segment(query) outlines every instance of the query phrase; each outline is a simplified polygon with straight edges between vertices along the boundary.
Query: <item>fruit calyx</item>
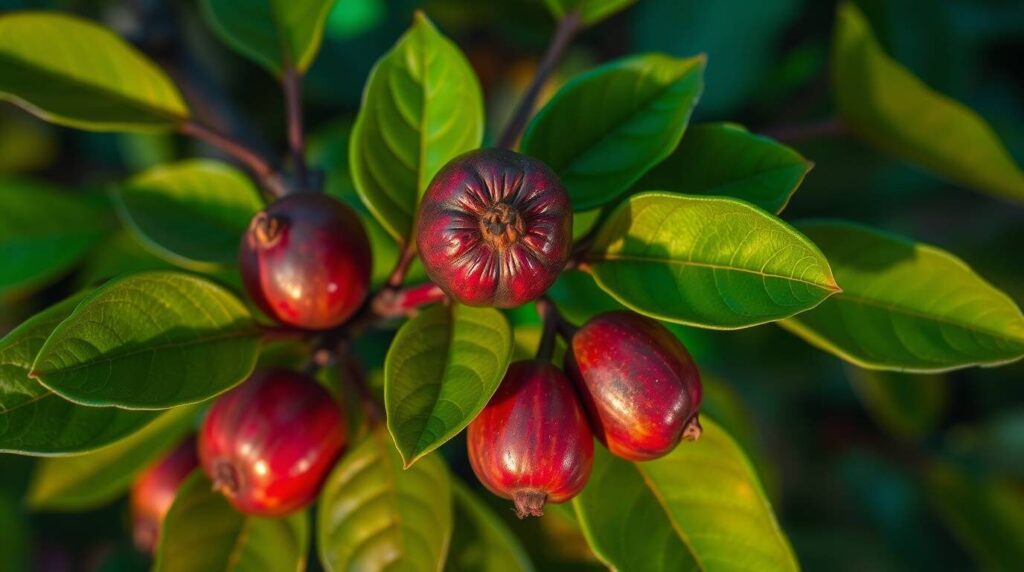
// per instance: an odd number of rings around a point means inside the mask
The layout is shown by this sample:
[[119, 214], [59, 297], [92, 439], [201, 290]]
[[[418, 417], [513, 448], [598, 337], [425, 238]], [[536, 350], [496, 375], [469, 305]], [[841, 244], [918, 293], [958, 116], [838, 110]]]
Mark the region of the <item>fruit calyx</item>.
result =
[[239, 470], [229, 461], [224, 459], [219, 459], [214, 461], [213, 476], [213, 490], [221, 493], [228, 497], [232, 497], [237, 494], [241, 487]]
[[480, 219], [480, 230], [484, 239], [498, 247], [504, 248], [514, 244], [525, 231], [525, 224], [519, 212], [513, 207], [505, 203], [498, 203], [490, 206]]
[[254, 239], [255, 244], [250, 245], [254, 248], [269, 248], [275, 245], [281, 238], [285, 224], [281, 218], [273, 216], [264, 211], [260, 211], [251, 221], [251, 235]]
[[516, 514], [518, 518], [522, 519], [528, 516], [539, 517], [544, 515], [543, 508], [547, 501], [548, 496], [544, 491], [529, 489], [524, 489], [513, 492], [512, 497]]
[[699, 421], [699, 414], [695, 414], [687, 423], [682, 434], [682, 440], [689, 441], [696, 441], [702, 436], [702, 427]]

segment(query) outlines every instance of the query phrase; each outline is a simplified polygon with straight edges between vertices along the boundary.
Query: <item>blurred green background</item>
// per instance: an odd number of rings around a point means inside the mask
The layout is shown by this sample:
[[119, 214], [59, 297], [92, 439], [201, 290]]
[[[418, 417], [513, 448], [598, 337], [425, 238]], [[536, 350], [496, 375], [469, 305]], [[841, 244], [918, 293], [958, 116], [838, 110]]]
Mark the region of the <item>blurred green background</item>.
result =
[[[707, 409], [737, 436], [755, 462], [804, 569], [907, 570], [1024, 569], [1024, 364], [927, 376], [870, 373], [849, 366], [771, 325], [737, 332], [692, 332], [690, 345], [709, 381]], [[582, 34], [568, 54], [554, 83], [607, 59], [640, 51], [665, 51], [679, 56], [708, 53], [707, 88], [693, 120], [729, 119], [760, 131], [827, 118], [833, 110], [826, 67], [835, 3], [821, 0], [641, 0], [634, 6]], [[307, 80], [307, 121], [318, 165], [327, 171], [330, 185], [349, 186], [343, 148], [369, 69], [408, 26], [414, 9], [421, 8], [466, 51], [486, 91], [489, 141], [503, 125], [555, 26], [541, 0], [339, 0], [329, 20], [324, 46]], [[956, 253], [1020, 304], [1024, 303], [1024, 209], [956, 187], [850, 139], [813, 139], [794, 146], [817, 164], [782, 216], [789, 221], [818, 216], [842, 217], [907, 235]], [[1019, 0], [859, 0], [887, 51], [932, 87], [969, 105], [995, 128], [1019, 164], [1024, 162], [1024, 3]], [[264, 149], [281, 149], [284, 124], [278, 85], [262, 70], [225, 49], [201, 23], [194, 1], [0, 0], [0, 9], [62, 9], [106, 23], [166, 67], [196, 106], [198, 115]], [[0, 570], [124, 570], [147, 566], [130, 548], [125, 502], [85, 515], [31, 513], [22, 501], [33, 460], [4, 454], [0, 458]], [[21, 175], [92, 193], [152, 164], [210, 151], [178, 137], [86, 133], [49, 126], [4, 103], [0, 107], [0, 175]], [[76, 273], [32, 296], [0, 298], [0, 334], [91, 276], [102, 276], [111, 251], [131, 252], [138, 269], [154, 263], [129, 238], [115, 235]], [[552, 532], [558, 540], [544, 542], [542, 568], [595, 567], [569, 523], [557, 514], [518, 528], [539, 547], [538, 528]], [[460, 440], [445, 448], [457, 470], [466, 471]]]

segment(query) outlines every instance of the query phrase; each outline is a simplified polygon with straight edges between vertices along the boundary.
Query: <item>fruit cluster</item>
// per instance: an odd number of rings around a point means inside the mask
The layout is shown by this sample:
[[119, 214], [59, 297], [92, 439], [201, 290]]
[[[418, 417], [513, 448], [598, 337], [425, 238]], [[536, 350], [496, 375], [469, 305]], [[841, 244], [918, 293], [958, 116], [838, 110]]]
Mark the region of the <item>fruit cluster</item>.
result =
[[[682, 440], [700, 436], [698, 413], [701, 397], [700, 373], [683, 345], [658, 322], [624, 310], [598, 315], [575, 331], [564, 332], [568, 345], [562, 370], [552, 364], [547, 336], [537, 359], [512, 363], [492, 399], [468, 427], [468, 453], [474, 473], [489, 490], [514, 502], [518, 516], [540, 515], [546, 502], [564, 502], [581, 491], [590, 476], [594, 436], [615, 455], [641, 462], [665, 455]], [[416, 224], [417, 248], [430, 280], [452, 299], [466, 305], [512, 308], [539, 299], [564, 269], [572, 252], [572, 211], [569, 198], [554, 172], [538, 161], [504, 149], [474, 151], [453, 160], [438, 173], [422, 198]], [[347, 419], [331, 394], [308, 375], [280, 369], [262, 370], [212, 404], [198, 433], [141, 475], [132, 492], [138, 545], [152, 551], [163, 518], [180, 483], [198, 465], [235, 508], [247, 514], [281, 517], [310, 503], [347, 443]], [[297, 193], [277, 201], [254, 217], [239, 247], [243, 282], [253, 302], [269, 317], [292, 329], [329, 332], [348, 323], [365, 308], [370, 288], [371, 255], [367, 235], [354, 211], [323, 193]]]

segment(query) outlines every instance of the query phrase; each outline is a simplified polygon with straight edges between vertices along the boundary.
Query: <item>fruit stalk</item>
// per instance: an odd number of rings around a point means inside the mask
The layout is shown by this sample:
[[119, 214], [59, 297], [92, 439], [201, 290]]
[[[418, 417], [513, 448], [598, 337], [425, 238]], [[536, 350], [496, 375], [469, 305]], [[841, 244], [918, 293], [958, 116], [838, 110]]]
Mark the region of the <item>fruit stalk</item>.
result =
[[288, 193], [279, 172], [271, 165], [270, 161], [242, 143], [223, 133], [203, 124], [191, 121], [185, 121], [179, 127], [180, 133], [202, 141], [221, 150], [247, 167], [265, 190], [275, 197], [281, 197]]
[[288, 141], [291, 152], [299, 190], [307, 190], [308, 178], [305, 154], [305, 140], [303, 128], [302, 97], [302, 77], [298, 71], [289, 65], [282, 74], [282, 85], [284, 94]]

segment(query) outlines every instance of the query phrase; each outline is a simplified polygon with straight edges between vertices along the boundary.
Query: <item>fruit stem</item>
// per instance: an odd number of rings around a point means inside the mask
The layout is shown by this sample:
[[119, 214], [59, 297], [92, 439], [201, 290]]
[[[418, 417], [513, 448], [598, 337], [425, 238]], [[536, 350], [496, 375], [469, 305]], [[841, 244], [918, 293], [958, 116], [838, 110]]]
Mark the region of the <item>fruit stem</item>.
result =
[[545, 53], [539, 63], [531, 83], [524, 94], [515, 111], [512, 118], [499, 138], [497, 146], [501, 148], [512, 149], [515, 145], [533, 112], [537, 98], [548, 79], [561, 60], [566, 50], [582, 27], [582, 17], [578, 10], [565, 15], [560, 21]]
[[525, 489], [515, 491], [512, 495], [512, 499], [514, 504], [517, 517], [522, 519], [528, 516], [540, 517], [544, 515], [543, 508], [547, 500], [547, 494], [541, 491]]
[[845, 135], [848, 131], [847, 126], [840, 118], [833, 116], [820, 121], [801, 124], [780, 125], [763, 130], [762, 134], [783, 143], [791, 144], [814, 138], [833, 137]]
[[535, 304], [538, 312], [543, 320], [543, 327], [541, 339], [539, 343], [536, 359], [545, 362], [550, 362], [552, 358], [554, 349], [556, 332], [558, 331], [558, 325], [561, 320], [556, 308], [552, 301], [545, 297], [537, 300]]
[[302, 75], [293, 67], [289, 64], [283, 71], [281, 80], [284, 94], [286, 119], [288, 140], [291, 151], [299, 189], [308, 190], [308, 178], [305, 154], [305, 140], [303, 128], [302, 91]]
[[270, 161], [239, 141], [232, 138], [228, 135], [206, 125], [193, 121], [185, 121], [179, 127], [179, 132], [217, 148], [246, 166], [265, 190], [275, 197], [282, 197], [288, 192], [279, 172], [271, 165]]

